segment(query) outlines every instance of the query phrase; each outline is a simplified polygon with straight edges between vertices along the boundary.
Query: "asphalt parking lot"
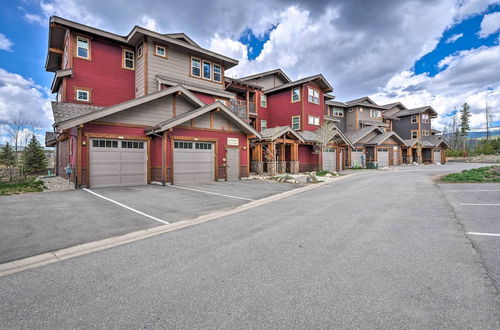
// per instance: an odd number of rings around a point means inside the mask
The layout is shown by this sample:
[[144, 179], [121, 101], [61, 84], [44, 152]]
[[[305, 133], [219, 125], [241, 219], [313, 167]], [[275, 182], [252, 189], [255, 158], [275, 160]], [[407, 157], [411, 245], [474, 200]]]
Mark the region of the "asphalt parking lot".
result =
[[497, 289], [500, 289], [500, 184], [493, 183], [481, 184], [470, 184], [439, 184], [440, 188], [452, 206], [458, 220], [463, 226], [464, 230], [478, 252], [487, 270], [488, 274], [496, 284]]
[[145, 186], [93, 189], [89, 191], [81, 190], [60, 192], [38, 193], [1, 197], [0, 202], [0, 263], [7, 262], [85, 243], [103, 239], [182, 220], [191, 219], [217, 210], [230, 209], [248, 202], [301, 187], [300, 185], [284, 184], [254, 180], [244, 180], [236, 182], [223, 182], [185, 186], [163, 186], [149, 185]]

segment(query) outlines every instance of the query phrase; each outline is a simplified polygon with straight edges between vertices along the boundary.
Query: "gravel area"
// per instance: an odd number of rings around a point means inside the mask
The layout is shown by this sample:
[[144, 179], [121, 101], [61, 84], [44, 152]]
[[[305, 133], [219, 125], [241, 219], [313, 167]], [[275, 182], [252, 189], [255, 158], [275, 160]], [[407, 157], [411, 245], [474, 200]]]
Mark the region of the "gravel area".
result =
[[44, 191], [61, 191], [74, 190], [74, 184], [63, 178], [58, 176], [54, 176], [56, 177], [43, 177], [39, 178], [44, 182], [45, 187]]

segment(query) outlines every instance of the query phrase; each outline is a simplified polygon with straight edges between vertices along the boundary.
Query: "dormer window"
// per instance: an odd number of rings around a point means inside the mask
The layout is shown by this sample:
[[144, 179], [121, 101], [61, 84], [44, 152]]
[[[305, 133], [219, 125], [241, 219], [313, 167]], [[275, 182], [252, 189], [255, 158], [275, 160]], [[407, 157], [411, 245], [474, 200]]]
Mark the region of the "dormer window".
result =
[[370, 111], [370, 117], [373, 118], [381, 118], [381, 112], [380, 110], [372, 109]]
[[122, 57], [123, 57], [122, 61], [123, 68], [127, 69], [134, 70], [134, 51], [127, 49], [123, 49], [123, 52]]
[[421, 115], [422, 121], [422, 123], [429, 123], [429, 115], [427, 114], [423, 114]]
[[89, 39], [78, 36], [77, 39], [77, 57], [86, 59], [90, 59], [90, 41]]
[[157, 56], [166, 58], [167, 56], [166, 47], [159, 45], [155, 45], [155, 55]]
[[216, 82], [221, 82], [222, 80], [222, 69], [221, 65], [213, 63], [213, 80]]
[[211, 63], [207, 61], [203, 61], [203, 79], [211, 80], [212, 78], [212, 68]]
[[191, 60], [191, 75], [195, 77], [201, 77], [201, 59], [194, 57], [192, 57]]

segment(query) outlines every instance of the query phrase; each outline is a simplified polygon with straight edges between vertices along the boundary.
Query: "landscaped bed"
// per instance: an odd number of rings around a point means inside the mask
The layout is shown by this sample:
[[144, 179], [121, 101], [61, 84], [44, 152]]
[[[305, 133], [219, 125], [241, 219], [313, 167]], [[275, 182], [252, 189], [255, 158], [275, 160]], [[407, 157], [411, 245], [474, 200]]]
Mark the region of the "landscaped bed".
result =
[[0, 196], [24, 193], [29, 192], [40, 192], [44, 190], [44, 183], [40, 180], [35, 177], [29, 177], [25, 179], [20, 179], [9, 182], [0, 182]]
[[489, 183], [500, 183], [500, 166], [488, 166], [475, 169], [465, 170], [459, 173], [455, 173], [444, 176], [441, 180], [444, 182], [453, 183], [455, 182], [460, 183], [482, 183], [480, 182]]

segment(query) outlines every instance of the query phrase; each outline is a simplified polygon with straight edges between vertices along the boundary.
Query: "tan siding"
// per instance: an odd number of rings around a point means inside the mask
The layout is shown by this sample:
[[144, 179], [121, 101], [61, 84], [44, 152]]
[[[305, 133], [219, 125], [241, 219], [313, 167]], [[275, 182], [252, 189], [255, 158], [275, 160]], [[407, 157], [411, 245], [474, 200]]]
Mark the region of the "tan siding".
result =
[[256, 84], [263, 87], [265, 89], [264, 90], [273, 88], [278, 87], [286, 83], [288, 83], [275, 75], [270, 75], [261, 78], [249, 80], [247, 80], [247, 82]]
[[223, 86], [222, 84], [209, 81], [202, 79], [190, 77], [190, 59], [191, 57], [189, 53], [181, 48], [171, 44], [167, 49], [167, 58], [158, 57], [154, 55], [154, 45], [153, 41], [148, 41], [148, 50], [148, 94], [158, 90], [158, 85], [156, 79], [156, 75], [163, 75], [183, 80], [187, 82], [204, 85], [211, 88], [217, 88], [223, 90]]
[[[143, 95], [144, 95], [144, 59], [144, 55], [142, 56], [136, 60], [135, 81], [135, 97], [139, 97]], [[137, 50], [136, 53], [134, 54], [137, 54]]]
[[130, 109], [125, 110], [103, 118], [99, 119], [99, 121], [130, 124], [145, 125], [151, 126], [168, 119], [172, 117], [172, 103], [171, 96], [167, 96], [135, 107]]
[[216, 112], [213, 116], [213, 128], [216, 129], [223, 129], [223, 128], [227, 130], [228, 128], [228, 123], [227, 119]]
[[194, 127], [199, 128], [210, 128], [210, 113], [207, 113], [203, 115], [196, 118], [195, 117], [194, 123]]
[[182, 96], [177, 96], [176, 99], [176, 114], [177, 116], [181, 114], [185, 113], [192, 110], [196, 108], [198, 108], [198, 106], [188, 101]]

